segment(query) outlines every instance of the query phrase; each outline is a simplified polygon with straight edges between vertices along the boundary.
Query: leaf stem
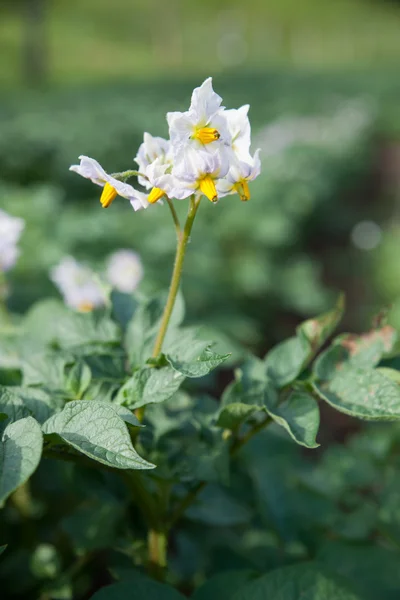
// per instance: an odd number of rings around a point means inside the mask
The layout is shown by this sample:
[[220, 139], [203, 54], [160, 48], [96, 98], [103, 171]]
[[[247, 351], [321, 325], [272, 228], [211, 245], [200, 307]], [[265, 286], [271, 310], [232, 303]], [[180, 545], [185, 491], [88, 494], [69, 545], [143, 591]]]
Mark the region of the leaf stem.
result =
[[164, 579], [165, 570], [167, 566], [167, 537], [165, 532], [151, 528], [148, 533], [148, 541], [149, 563], [149, 571], [156, 579], [160, 580]]
[[200, 197], [196, 199], [193, 195], [190, 199], [190, 205], [185, 225], [183, 231], [179, 234], [174, 266], [167, 300], [152, 354], [152, 358], [157, 358], [161, 351], [164, 340], [172, 313], [179, 288], [186, 249], [190, 236], [193, 224], [200, 201]]

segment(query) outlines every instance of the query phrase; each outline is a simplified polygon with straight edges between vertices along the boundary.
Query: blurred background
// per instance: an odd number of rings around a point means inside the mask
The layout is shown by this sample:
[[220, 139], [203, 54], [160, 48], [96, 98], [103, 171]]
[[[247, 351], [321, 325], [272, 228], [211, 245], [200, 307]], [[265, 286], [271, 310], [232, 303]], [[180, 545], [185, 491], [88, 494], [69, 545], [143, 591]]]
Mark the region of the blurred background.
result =
[[263, 174], [252, 186], [252, 200], [245, 205], [232, 196], [215, 205], [203, 205], [189, 252], [184, 289], [189, 308], [189, 321], [204, 321], [261, 353], [291, 332], [299, 320], [332, 306], [339, 290], [346, 291], [348, 302], [346, 329], [359, 330], [368, 326], [373, 314], [383, 306], [392, 305], [391, 320], [400, 325], [399, 229], [400, 173], [400, 74], [400, 2], [385, 0], [167, 0], [0, 0], [0, 207], [27, 220], [19, 262], [12, 275], [11, 309], [23, 313], [38, 298], [57, 293], [48, 277], [48, 270], [67, 253], [100, 269], [111, 250], [130, 247], [141, 254], [145, 270], [144, 291], [167, 286], [175, 241], [169, 215], [162, 207], [135, 215], [125, 201], [116, 202], [108, 211], [100, 210], [98, 188], [67, 170], [81, 153], [97, 158], [110, 173], [130, 168], [145, 129], [155, 135], [167, 135], [165, 112], [189, 107], [191, 90], [211, 74], [227, 108], [250, 102], [254, 148], [262, 147]]

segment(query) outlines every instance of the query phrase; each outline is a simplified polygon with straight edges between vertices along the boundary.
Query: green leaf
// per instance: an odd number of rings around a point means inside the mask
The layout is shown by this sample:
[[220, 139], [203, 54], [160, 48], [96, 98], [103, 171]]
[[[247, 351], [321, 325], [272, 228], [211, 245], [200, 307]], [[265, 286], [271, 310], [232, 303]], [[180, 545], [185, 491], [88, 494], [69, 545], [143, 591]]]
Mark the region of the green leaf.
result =
[[77, 360], [72, 366], [67, 368], [64, 379], [64, 389], [73, 397], [80, 400], [90, 384], [92, 376], [90, 368], [81, 360]]
[[145, 427], [138, 419], [135, 414], [128, 409], [128, 408], [114, 404], [113, 406], [116, 410], [121, 418], [128, 424], [137, 427]]
[[156, 368], [147, 367], [136, 371], [120, 390], [116, 399], [116, 403], [123, 404], [132, 409], [135, 409], [148, 404], [164, 402], [170, 398], [177, 392], [185, 377], [170, 367]]
[[380, 367], [375, 370], [391, 380], [399, 385], [400, 385], [400, 371], [391, 368], [385, 367]]
[[165, 584], [149, 579], [142, 575], [138, 574], [134, 578], [102, 588], [91, 597], [91, 600], [126, 600], [136, 598], [139, 600], [183, 600], [186, 598], [173, 588]]
[[44, 352], [42, 353], [31, 353], [22, 361], [23, 375], [23, 382], [24, 386], [43, 386], [49, 390], [56, 391], [63, 391], [64, 387], [64, 373], [67, 365], [71, 359], [66, 357], [63, 353], [53, 352]]
[[105, 500], [101, 498], [91, 501], [87, 501], [76, 509], [73, 513], [62, 520], [62, 528], [70, 538], [77, 553], [81, 555], [94, 550], [105, 549], [113, 545], [117, 537], [117, 528], [122, 516], [122, 506], [115, 501]]
[[310, 345], [313, 354], [315, 354], [334, 331], [342, 318], [345, 306], [345, 299], [343, 293], [339, 297], [334, 309], [318, 317], [310, 319], [302, 323], [297, 329], [297, 335], [306, 339]]
[[[145, 299], [140, 302], [129, 323], [126, 332], [125, 343], [131, 366], [136, 367], [142, 366], [151, 354], [156, 336], [159, 328], [167, 297], [167, 292], [163, 292], [155, 297], [149, 299]], [[184, 317], [184, 303], [182, 295], [179, 292], [170, 320], [169, 327], [173, 328], [179, 325], [182, 321]]]
[[265, 575], [246, 584], [232, 596], [232, 600], [320, 600], [361, 600], [347, 585], [333, 575], [325, 573], [323, 567], [309, 563], [300, 564], [277, 569]]
[[6, 415], [10, 422], [13, 422], [23, 418], [29, 416], [30, 412], [19, 395], [15, 392], [13, 388], [7, 388], [0, 385], [0, 412]]
[[396, 342], [397, 334], [395, 330], [390, 326], [385, 326], [362, 335], [344, 334], [336, 338], [328, 349], [319, 356], [314, 365], [314, 373], [317, 378], [321, 380], [328, 380], [336, 376], [337, 372], [346, 367], [359, 368], [370, 368], [375, 367], [386, 353], [390, 352]]
[[217, 484], [208, 484], [198, 496], [196, 503], [189, 507], [184, 515], [192, 520], [211, 525], [228, 527], [250, 522], [251, 516], [251, 511], [230, 494], [229, 490]]
[[269, 351], [265, 358], [266, 373], [273, 381], [278, 388], [283, 387], [296, 379], [303, 369], [311, 353], [311, 348], [309, 343], [304, 337], [292, 337], [279, 344]]
[[196, 378], [204, 376], [217, 367], [223, 362], [229, 358], [230, 354], [222, 355], [218, 355], [211, 350], [211, 346], [204, 347], [204, 343], [199, 343], [201, 350], [195, 346], [187, 347], [181, 347], [179, 351], [174, 354], [166, 354], [166, 358], [170, 365], [177, 371], [181, 373], [186, 377]]
[[335, 377], [325, 384], [314, 384], [314, 388], [318, 395], [336, 409], [346, 414], [363, 419], [378, 420], [400, 420], [400, 389], [398, 385], [377, 370], [369, 369], [346, 369], [339, 372]]
[[34, 387], [13, 387], [12, 392], [20, 398], [24, 405], [36, 420], [41, 424], [45, 422], [52, 414], [61, 410], [64, 404], [64, 400], [60, 395], [47, 393], [44, 389]]
[[110, 404], [94, 401], [72, 401], [67, 404], [61, 412], [51, 417], [43, 426], [43, 432], [48, 435], [56, 434], [69, 445], [91, 458], [110, 467], [121, 469], [150, 469], [155, 467], [138, 455], [132, 445], [128, 429], [125, 423], [118, 413], [118, 409]]
[[31, 417], [27, 417], [7, 425], [2, 436], [0, 451], [0, 506], [2, 506], [10, 494], [29, 479], [29, 478], [36, 469], [40, 461], [42, 451], [43, 441], [42, 433], [39, 424]]
[[297, 443], [308, 448], [315, 448], [319, 446], [316, 440], [320, 422], [320, 416], [318, 404], [311, 394], [300, 391], [293, 391], [287, 399], [275, 407], [270, 406], [266, 409], [276, 423], [282, 426]]
[[250, 580], [255, 577], [255, 572], [248, 569], [242, 569], [244, 570], [226, 571], [215, 575], [199, 588], [195, 592], [192, 597], [193, 600], [232, 600], [233, 595]]
[[106, 311], [102, 310], [85, 313], [78, 313], [53, 300], [46, 300], [35, 305], [29, 312], [24, 321], [25, 336], [37, 345], [40, 340], [41, 346], [56, 346], [63, 349], [75, 350], [88, 345], [101, 344], [108, 345], [117, 343], [120, 339], [119, 327], [111, 320]]
[[0, 547], [0, 555], [3, 554], [3, 553], [6, 549], [8, 545], [6, 544], [2, 545]]

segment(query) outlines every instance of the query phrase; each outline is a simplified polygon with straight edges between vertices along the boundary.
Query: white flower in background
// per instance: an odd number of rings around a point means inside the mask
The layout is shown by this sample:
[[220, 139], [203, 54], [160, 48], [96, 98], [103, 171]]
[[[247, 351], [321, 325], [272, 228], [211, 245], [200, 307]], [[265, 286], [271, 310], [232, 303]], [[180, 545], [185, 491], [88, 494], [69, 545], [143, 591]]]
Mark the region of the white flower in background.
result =
[[105, 291], [95, 273], [89, 268], [79, 263], [72, 257], [67, 256], [60, 261], [60, 263], [51, 270], [50, 275], [51, 280], [55, 283], [62, 295], [66, 304], [76, 310], [83, 312], [87, 312], [99, 307], [104, 306], [106, 302], [106, 296]]
[[229, 169], [229, 157], [227, 151], [217, 151], [213, 153], [196, 151], [188, 146], [182, 154], [177, 164], [174, 169], [177, 187], [173, 192], [175, 198], [179, 199], [183, 199], [194, 193], [203, 193], [210, 201], [215, 202], [218, 200], [218, 194], [216, 186], [216, 181], [220, 178], [225, 177]]
[[170, 137], [174, 156], [177, 156], [185, 146], [190, 145], [196, 148], [206, 147], [210, 145], [214, 146], [219, 139], [225, 144], [230, 144], [230, 137], [226, 120], [221, 107], [222, 98], [213, 91], [212, 84], [212, 78], [207, 78], [202, 85], [193, 91], [190, 108], [185, 112], [168, 112], [167, 117]]
[[[139, 172], [145, 174], [148, 166], [158, 159], [161, 164], [168, 164], [172, 165], [172, 157], [170, 154], [170, 141], [160, 137], [155, 137], [145, 131], [144, 136], [144, 141], [140, 146], [137, 155], [134, 160], [138, 164]], [[139, 184], [149, 190], [152, 186], [146, 178], [139, 176], [138, 179]]]
[[227, 121], [229, 131], [231, 138], [231, 147], [236, 157], [240, 160], [246, 162], [251, 162], [250, 150], [251, 138], [251, 128], [248, 116], [250, 105], [245, 105], [237, 109], [232, 109], [224, 111], [224, 115]]
[[24, 220], [20, 218], [14, 217], [2, 210], [0, 210], [0, 271], [7, 271], [14, 266], [19, 254], [18, 243], [22, 232], [25, 226]]
[[107, 270], [106, 272], [109, 283], [117, 290], [125, 293], [132, 293], [135, 291], [143, 277], [143, 265], [140, 257], [137, 253], [127, 249], [123, 249], [117, 251], [110, 255], [107, 262]]
[[147, 196], [141, 192], [136, 190], [130, 185], [116, 179], [111, 175], [107, 174], [98, 162], [94, 159], [81, 155], [79, 157], [80, 161], [80, 165], [72, 165], [69, 169], [88, 179], [97, 185], [103, 187], [103, 191], [100, 200], [103, 208], [108, 208], [116, 197], [118, 195], [128, 199], [135, 211], [148, 207]]
[[234, 164], [232, 164], [226, 177], [217, 181], [217, 190], [220, 196], [237, 193], [240, 197], [242, 201], [246, 201], [250, 199], [250, 192], [248, 182], [253, 181], [260, 174], [261, 166], [260, 157], [259, 159], [260, 148], [255, 153], [253, 158], [250, 157], [251, 162], [245, 162], [237, 160]]

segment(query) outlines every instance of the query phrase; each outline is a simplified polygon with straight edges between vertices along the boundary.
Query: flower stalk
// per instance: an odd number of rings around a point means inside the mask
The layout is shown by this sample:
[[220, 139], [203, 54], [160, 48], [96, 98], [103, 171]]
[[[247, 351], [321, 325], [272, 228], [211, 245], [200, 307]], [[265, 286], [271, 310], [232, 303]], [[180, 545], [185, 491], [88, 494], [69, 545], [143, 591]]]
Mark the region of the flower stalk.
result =
[[183, 231], [179, 234], [178, 239], [176, 255], [167, 301], [164, 310], [160, 326], [153, 349], [152, 357], [157, 358], [160, 354], [174, 306], [177, 295], [179, 289], [185, 255], [193, 224], [200, 202], [200, 197], [195, 198], [193, 195], [190, 199], [190, 204], [186, 222]]

